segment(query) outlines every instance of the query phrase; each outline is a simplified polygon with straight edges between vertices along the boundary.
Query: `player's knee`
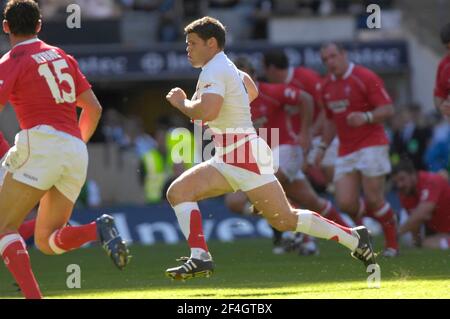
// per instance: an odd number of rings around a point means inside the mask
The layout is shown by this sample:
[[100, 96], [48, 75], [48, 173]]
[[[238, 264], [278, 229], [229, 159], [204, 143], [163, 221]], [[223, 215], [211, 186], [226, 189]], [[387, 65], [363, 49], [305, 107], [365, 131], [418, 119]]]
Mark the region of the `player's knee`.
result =
[[190, 191], [181, 186], [181, 184], [176, 181], [169, 186], [169, 187], [166, 193], [166, 197], [171, 206], [175, 206], [183, 202], [190, 201], [195, 201], [195, 199], [190, 196]]
[[55, 253], [51, 248], [49, 244], [49, 238], [45, 236], [35, 236], [34, 240], [35, 242], [36, 247], [43, 253], [46, 255], [55, 255]]

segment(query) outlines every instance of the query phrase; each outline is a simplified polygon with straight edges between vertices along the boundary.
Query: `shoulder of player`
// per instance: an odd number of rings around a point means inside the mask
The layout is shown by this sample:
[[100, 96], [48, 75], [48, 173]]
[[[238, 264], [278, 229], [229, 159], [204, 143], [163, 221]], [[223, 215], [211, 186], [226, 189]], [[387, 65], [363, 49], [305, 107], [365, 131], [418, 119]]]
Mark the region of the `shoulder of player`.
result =
[[361, 65], [355, 64], [354, 68], [352, 72], [352, 76], [355, 76], [364, 81], [369, 81], [375, 79], [380, 79], [378, 75], [373, 71], [368, 68]]
[[307, 67], [301, 66], [294, 68], [294, 77], [299, 77], [299, 78], [303, 77], [307, 77], [311, 79], [313, 78], [317, 80], [320, 80], [321, 78], [320, 74], [313, 69]]
[[443, 177], [435, 173], [424, 171], [419, 171], [418, 173], [417, 184], [416, 183], [417, 192], [421, 193], [423, 191], [431, 189], [436, 189], [436, 187], [440, 187], [442, 184]]
[[0, 59], [0, 63], [2, 64], [7, 63], [11, 61], [11, 51], [9, 51], [3, 55]]

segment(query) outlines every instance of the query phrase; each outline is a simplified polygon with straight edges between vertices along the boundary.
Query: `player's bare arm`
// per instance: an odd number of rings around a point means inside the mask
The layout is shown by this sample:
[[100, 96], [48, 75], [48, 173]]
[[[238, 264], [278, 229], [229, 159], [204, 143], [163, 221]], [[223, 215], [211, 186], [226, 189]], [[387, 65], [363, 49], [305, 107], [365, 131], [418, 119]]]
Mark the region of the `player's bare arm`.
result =
[[192, 119], [199, 120], [208, 121], [212, 121], [218, 116], [223, 103], [223, 97], [217, 94], [209, 93], [202, 94], [202, 95], [199, 99], [191, 100], [187, 99], [186, 93], [182, 89], [178, 88], [173, 88], [166, 96], [166, 98], [171, 104], [173, 106], [179, 110], [184, 114]]
[[249, 102], [251, 103], [253, 101], [257, 98], [259, 94], [258, 89], [256, 85], [250, 76], [245, 72], [241, 71], [243, 75], [243, 81], [246, 88], [247, 92], [249, 96]]
[[422, 202], [412, 211], [406, 223], [402, 225], [399, 229], [399, 236], [418, 229], [421, 224], [431, 219], [434, 210], [437, 204], [430, 202]]
[[301, 120], [301, 128], [299, 143], [300, 145], [305, 151], [309, 149], [311, 140], [312, 138], [311, 134], [312, 130], [312, 121], [313, 115], [314, 101], [312, 96], [306, 92], [301, 91], [299, 97], [299, 101]]
[[87, 143], [95, 131], [101, 116], [102, 108], [98, 100], [93, 91], [89, 89], [78, 96], [77, 101], [77, 106], [83, 109], [82, 110], [79, 120], [79, 125], [83, 141]]
[[358, 127], [366, 124], [381, 123], [390, 117], [394, 115], [394, 108], [392, 104], [381, 106], [370, 112], [354, 112], [350, 113], [347, 117], [347, 122], [349, 126], [354, 127]]
[[319, 144], [317, 154], [314, 162], [320, 165], [323, 159], [326, 150], [336, 135], [336, 127], [334, 121], [331, 120], [325, 116], [324, 119], [323, 129], [323, 133], [321, 137], [321, 143]]

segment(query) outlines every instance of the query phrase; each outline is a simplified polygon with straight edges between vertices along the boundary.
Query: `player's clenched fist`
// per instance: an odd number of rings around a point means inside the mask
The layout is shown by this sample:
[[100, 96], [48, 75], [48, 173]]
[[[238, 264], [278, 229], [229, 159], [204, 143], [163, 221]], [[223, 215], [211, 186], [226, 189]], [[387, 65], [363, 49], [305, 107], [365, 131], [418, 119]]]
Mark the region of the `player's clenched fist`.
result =
[[347, 124], [352, 127], [358, 127], [366, 123], [367, 122], [365, 114], [362, 112], [352, 112], [347, 116], [346, 121], [347, 119]]
[[183, 105], [185, 99], [187, 99], [187, 95], [186, 94], [182, 89], [177, 87], [178, 88], [174, 88], [166, 95], [166, 99], [175, 107], [178, 108]]

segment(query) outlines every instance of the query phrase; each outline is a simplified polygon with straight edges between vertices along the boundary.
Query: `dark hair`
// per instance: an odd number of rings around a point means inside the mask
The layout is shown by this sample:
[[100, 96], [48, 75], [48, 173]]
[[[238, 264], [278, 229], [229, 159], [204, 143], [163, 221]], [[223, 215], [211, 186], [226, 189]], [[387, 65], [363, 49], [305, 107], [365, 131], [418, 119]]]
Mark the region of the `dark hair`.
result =
[[440, 33], [440, 37], [443, 44], [446, 45], [449, 43], [450, 43], [450, 23], [448, 23], [442, 27]]
[[36, 35], [36, 28], [41, 17], [40, 10], [38, 5], [36, 1], [30, 0], [9, 0], [3, 12], [5, 21], [7, 20], [11, 33], [15, 35], [23, 35], [21, 36]]
[[416, 173], [416, 169], [412, 161], [407, 157], [403, 157], [399, 162], [398, 164], [397, 164], [393, 167], [391, 175], [393, 176], [401, 172], [405, 172], [411, 174], [412, 174]]
[[226, 29], [220, 21], [214, 18], [207, 16], [199, 19], [192, 22], [185, 27], [184, 31], [185, 35], [192, 33], [196, 33], [202, 40], [206, 41], [211, 38], [215, 38], [220, 49], [224, 49], [225, 45]]
[[268, 52], [264, 53], [264, 59], [263, 57], [265, 67], [268, 67], [272, 65], [280, 69], [287, 69], [289, 66], [289, 61], [287, 56], [283, 50], [273, 50]]
[[243, 56], [238, 56], [233, 62], [237, 68], [247, 73], [252, 77], [255, 75], [255, 69], [253, 65], [249, 59], [247, 57]]
[[321, 51], [326, 48], [330, 46], [334, 46], [339, 50], [337, 51], [341, 52], [345, 51], [345, 48], [343, 44], [338, 42], [326, 42], [321, 45], [320, 50]]

